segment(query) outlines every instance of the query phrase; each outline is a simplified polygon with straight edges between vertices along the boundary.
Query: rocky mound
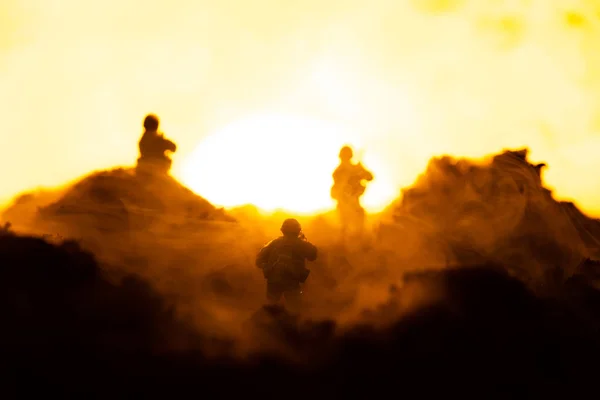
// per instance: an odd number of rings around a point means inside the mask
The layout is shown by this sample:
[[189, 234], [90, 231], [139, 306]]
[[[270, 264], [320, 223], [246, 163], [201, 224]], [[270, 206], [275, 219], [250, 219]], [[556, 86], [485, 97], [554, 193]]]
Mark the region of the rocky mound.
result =
[[490, 261], [513, 265], [515, 273], [539, 284], [547, 284], [570, 275], [582, 259], [598, 255], [597, 244], [600, 237], [600, 222], [587, 217], [572, 204], [559, 202], [554, 199], [551, 192], [542, 185], [541, 171], [545, 164], [531, 164], [527, 158], [528, 149], [506, 151], [493, 157], [485, 163], [477, 163], [464, 159], [454, 159], [448, 156], [432, 159], [425, 172], [416, 181], [413, 186], [405, 190], [393, 210], [393, 223], [385, 227], [380, 239], [392, 245], [402, 238], [406, 242], [410, 242], [412, 254], [421, 253], [437, 254], [429, 258], [441, 265], [478, 263]]
[[78, 232], [96, 230], [105, 233], [147, 229], [154, 224], [164, 222], [174, 226], [185, 226], [203, 221], [236, 222], [222, 209], [218, 209], [169, 176], [138, 176], [133, 169], [119, 169], [96, 172], [81, 179], [53, 196], [49, 193], [27, 194], [18, 197], [11, 206], [2, 215], [3, 220], [12, 222], [16, 227], [23, 225], [60, 225], [68, 227], [70, 232], [76, 227]]
[[44, 386], [54, 386], [58, 381], [46, 380], [45, 374], [56, 379], [66, 370], [70, 381], [88, 382], [93, 374], [93, 363], [116, 357], [139, 357], [155, 352], [163, 352], [182, 342], [192, 344], [197, 334], [175, 319], [173, 310], [144, 280], [132, 275], [125, 276], [121, 282], [111, 282], [99, 267], [92, 254], [81, 250], [77, 243], [68, 241], [60, 245], [53, 245], [39, 238], [16, 236], [5, 227], [0, 233], [0, 308], [3, 320], [0, 341], [4, 379], [19, 378], [26, 380], [34, 379]]

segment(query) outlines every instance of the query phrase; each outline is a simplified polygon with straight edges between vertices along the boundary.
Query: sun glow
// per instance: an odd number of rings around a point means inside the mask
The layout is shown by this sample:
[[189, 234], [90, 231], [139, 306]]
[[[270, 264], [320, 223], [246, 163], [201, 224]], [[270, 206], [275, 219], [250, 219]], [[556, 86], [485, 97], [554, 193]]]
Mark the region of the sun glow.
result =
[[361, 139], [349, 130], [327, 122], [282, 114], [267, 114], [250, 117], [229, 125], [203, 140], [192, 154], [184, 161], [179, 178], [189, 187], [215, 204], [228, 208], [248, 204], [252, 204], [265, 211], [283, 210], [303, 214], [309, 214], [328, 210], [335, 206], [329, 195], [332, 182], [332, 173], [338, 162], [337, 156], [341, 146], [348, 143], [354, 147], [359, 158], [364, 150], [365, 156], [363, 163], [375, 174], [375, 180], [368, 186], [362, 202], [368, 211], [377, 211], [383, 208], [398, 195], [398, 189], [391, 184], [385, 172], [385, 166], [380, 163], [376, 154], [370, 154], [367, 149], [362, 149]]

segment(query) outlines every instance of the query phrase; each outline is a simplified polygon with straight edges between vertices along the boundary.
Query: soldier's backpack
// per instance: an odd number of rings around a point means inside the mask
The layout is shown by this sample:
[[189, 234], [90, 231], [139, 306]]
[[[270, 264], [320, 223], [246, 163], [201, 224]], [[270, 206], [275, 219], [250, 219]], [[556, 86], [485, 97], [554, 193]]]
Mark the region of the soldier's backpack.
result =
[[310, 272], [307, 268], [303, 267], [302, 264], [295, 260], [291, 253], [286, 245], [279, 245], [274, 248], [271, 256], [271, 260], [270, 264], [264, 272], [267, 279], [276, 282], [297, 281], [302, 283], [305, 282]]

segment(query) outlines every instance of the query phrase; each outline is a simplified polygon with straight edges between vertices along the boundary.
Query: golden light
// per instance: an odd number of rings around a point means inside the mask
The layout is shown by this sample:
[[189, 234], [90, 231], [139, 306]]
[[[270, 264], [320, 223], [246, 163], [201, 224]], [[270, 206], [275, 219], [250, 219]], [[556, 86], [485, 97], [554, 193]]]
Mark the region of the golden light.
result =
[[[325, 121], [284, 114], [264, 114], [250, 117], [228, 125], [202, 141], [197, 148], [184, 162], [178, 177], [189, 187], [217, 205], [228, 207], [252, 204], [265, 211], [274, 211], [278, 209], [301, 214], [310, 214], [330, 209], [335, 206], [329, 195], [332, 182], [332, 173], [338, 163], [338, 151], [346, 143], [353, 145], [358, 156], [363, 152], [359, 150], [362, 143], [357, 135], [344, 128]], [[398, 193], [398, 188], [391, 184], [384, 167], [375, 155], [365, 150], [365, 164], [375, 175], [375, 179], [367, 188], [362, 204], [370, 211], [376, 211], [386, 206]]]
[[[9, 0], [0, 3], [0, 107], [3, 111], [0, 148], [7, 149], [0, 158], [0, 171], [5, 171], [0, 188], [0, 204], [31, 188], [60, 186], [91, 171], [135, 163], [142, 116], [151, 111], [159, 114], [165, 134], [178, 144], [173, 173], [216, 204], [260, 203], [265, 207], [283, 207], [308, 210], [332, 207], [328, 196], [331, 171], [337, 161], [338, 146], [346, 141], [364, 150], [364, 163], [377, 175], [362, 200], [367, 207], [375, 210], [424, 171], [430, 157], [445, 154], [474, 157], [498, 153], [503, 148], [530, 147], [532, 160], [549, 163], [543, 178], [559, 198], [573, 199], [586, 211], [600, 216], [600, 183], [590, 172], [600, 169], [600, 99], [600, 19], [593, 1], [478, 1], [430, 0], [353, 2], [325, 1], [284, 2], [235, 0], [216, 1], [174, 0], [169, 3], [107, 0], [100, 3], [71, 0]], [[280, 196], [264, 188], [255, 157], [274, 160], [254, 143], [271, 134], [281, 143], [297, 135], [320, 145], [308, 151], [294, 141], [295, 161], [268, 170], [272, 176], [288, 171], [298, 184]], [[298, 117], [265, 115], [239, 120], [255, 110], [310, 115], [332, 123]], [[187, 161], [187, 154], [199, 143], [198, 131], [214, 132]], [[250, 151], [241, 158], [226, 140], [243, 143]], [[224, 162], [236, 157], [252, 165], [239, 168]], [[278, 119], [279, 133], [266, 121]], [[214, 155], [222, 148], [229, 150], [225, 155]], [[250, 195], [257, 187], [263, 192]]]

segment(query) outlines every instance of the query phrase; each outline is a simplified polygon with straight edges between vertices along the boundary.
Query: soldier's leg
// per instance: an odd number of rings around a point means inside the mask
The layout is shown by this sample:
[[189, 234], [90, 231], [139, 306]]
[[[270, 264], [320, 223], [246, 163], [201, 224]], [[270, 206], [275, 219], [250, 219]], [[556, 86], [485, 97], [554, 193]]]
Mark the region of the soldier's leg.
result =
[[337, 211], [338, 219], [340, 226], [340, 242], [343, 244], [345, 241], [346, 236], [347, 232], [347, 221], [346, 216], [344, 212], [343, 204], [340, 202], [338, 202], [337, 207]]
[[340, 209], [340, 216], [342, 229], [341, 230], [341, 239], [342, 245], [347, 246], [351, 240], [353, 232], [354, 226], [353, 212], [352, 207], [350, 203], [345, 202], [341, 204]]
[[296, 312], [300, 311], [302, 304], [302, 293], [299, 283], [298, 285], [288, 289], [284, 293], [286, 306], [290, 312]]
[[348, 235], [348, 226], [345, 220], [344, 222], [342, 222], [340, 234], [340, 241], [343, 245], [345, 243]]
[[344, 225], [342, 240], [345, 248], [352, 248], [354, 240], [356, 227], [356, 223], [355, 212], [351, 204], [346, 204], [342, 212], [343, 214]]
[[361, 247], [363, 251], [367, 251], [372, 248], [372, 244], [373, 238], [371, 234], [370, 228], [367, 227], [366, 217], [364, 209], [361, 209], [361, 216], [359, 228], [359, 233], [358, 235]]
[[364, 237], [365, 225], [365, 211], [360, 204], [358, 204], [355, 212], [356, 216], [356, 225], [357, 235], [358, 237], [361, 242]]

